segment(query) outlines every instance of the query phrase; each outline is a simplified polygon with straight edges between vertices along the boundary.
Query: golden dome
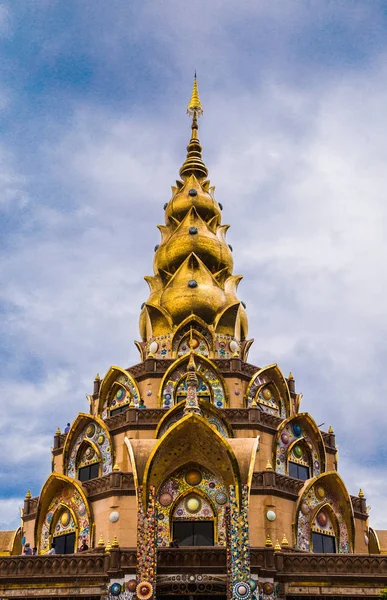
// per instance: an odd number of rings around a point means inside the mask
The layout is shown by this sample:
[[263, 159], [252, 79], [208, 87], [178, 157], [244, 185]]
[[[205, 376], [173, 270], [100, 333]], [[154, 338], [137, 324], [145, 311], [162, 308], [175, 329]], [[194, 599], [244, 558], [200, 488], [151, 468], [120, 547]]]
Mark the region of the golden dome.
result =
[[193, 206], [199, 214], [207, 223], [214, 219], [213, 226], [219, 224], [221, 220], [221, 211], [219, 205], [206, 189], [208, 186], [202, 186], [199, 182], [195, 175], [191, 175], [180, 189], [176, 191], [166, 208], [165, 217], [167, 225], [174, 226], [177, 220], [180, 223]]
[[215, 315], [224, 308], [226, 301], [225, 294], [223, 290], [217, 283], [210, 271], [198, 257], [192, 253], [179, 268], [168, 283], [161, 297], [160, 306], [171, 315], [174, 324], [178, 324], [184, 319], [191, 314], [195, 314], [210, 324], [214, 319]]
[[218, 228], [218, 232], [214, 233], [207, 224], [198, 214], [196, 208], [192, 207], [182, 221], [172, 233], [166, 241], [161, 243], [155, 254], [154, 263], [154, 267], [155, 273], [162, 270], [174, 273], [187, 256], [192, 252], [203, 260], [212, 273], [225, 269], [230, 273], [232, 272], [233, 264], [232, 254], [228, 246], [225, 242], [223, 229], [225, 226]]

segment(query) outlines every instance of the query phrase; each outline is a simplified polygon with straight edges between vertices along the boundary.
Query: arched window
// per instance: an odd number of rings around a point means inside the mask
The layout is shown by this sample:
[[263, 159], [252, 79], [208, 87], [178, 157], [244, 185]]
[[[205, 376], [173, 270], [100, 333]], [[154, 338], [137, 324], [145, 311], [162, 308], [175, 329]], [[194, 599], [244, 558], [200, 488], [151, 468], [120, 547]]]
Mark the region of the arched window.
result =
[[61, 507], [55, 512], [51, 530], [51, 541], [55, 548], [55, 554], [70, 554], [75, 552], [76, 536], [76, 523], [72, 512], [66, 507]]
[[210, 352], [209, 345], [204, 336], [200, 334], [196, 330], [191, 332], [187, 332], [179, 344], [177, 351], [177, 357], [180, 357], [184, 355], [189, 353], [191, 348], [195, 351], [196, 354], [202, 355], [208, 357]]
[[131, 396], [129, 390], [122, 385], [116, 384], [113, 388], [109, 395], [109, 416], [111, 417], [126, 411], [130, 404], [131, 400]]
[[311, 525], [311, 531], [312, 551], [316, 553], [337, 553], [337, 548], [336, 538], [337, 534], [337, 527], [336, 518], [329, 505], [324, 505], [317, 513]]
[[100, 456], [95, 447], [88, 442], [84, 442], [80, 447], [77, 454], [76, 462], [78, 478], [81, 482], [87, 481], [99, 477], [101, 469], [101, 461]]
[[311, 466], [312, 462], [309, 447], [303, 439], [299, 439], [288, 449], [287, 458], [288, 476], [305, 481], [311, 477]]
[[273, 384], [265, 384], [259, 389], [255, 399], [256, 402], [264, 413], [265, 412], [271, 414], [275, 416], [281, 416], [282, 410], [282, 405], [280, 396], [278, 391]]

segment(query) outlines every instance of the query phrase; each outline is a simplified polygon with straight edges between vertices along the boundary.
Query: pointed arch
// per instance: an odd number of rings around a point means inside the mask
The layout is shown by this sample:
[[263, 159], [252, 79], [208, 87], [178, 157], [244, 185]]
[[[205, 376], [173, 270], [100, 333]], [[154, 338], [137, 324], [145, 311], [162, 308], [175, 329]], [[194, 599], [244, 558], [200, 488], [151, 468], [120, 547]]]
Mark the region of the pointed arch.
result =
[[290, 392], [286, 380], [281, 371], [276, 363], [275, 363], [258, 370], [255, 374], [254, 374], [249, 383], [246, 392], [245, 399], [247, 407], [250, 407], [255, 399], [259, 403], [257, 396], [261, 390], [270, 384], [273, 384], [278, 391], [279, 397], [283, 404], [283, 414], [279, 415], [287, 419], [291, 414], [291, 401]]
[[313, 520], [321, 508], [328, 503], [331, 507], [339, 525], [339, 534], [337, 540], [337, 553], [349, 553], [353, 552], [355, 535], [354, 517], [352, 503], [350, 497], [343, 481], [339, 474], [335, 471], [329, 471], [306, 482], [299, 494], [299, 498], [295, 506], [294, 534], [295, 546], [301, 550], [310, 551], [311, 547], [311, 531]]
[[34, 532], [35, 544], [38, 548], [39, 553], [46, 553], [50, 545], [50, 528], [53, 517], [59, 507], [64, 506], [71, 510], [76, 519], [77, 525], [77, 540], [80, 535], [85, 538], [87, 544], [91, 547], [93, 544], [93, 524], [92, 509], [82, 488], [75, 480], [65, 475], [54, 472], [50, 474], [42, 488], [37, 507], [37, 513]]
[[[336, 515], [332, 507], [329, 502], [325, 502], [322, 506], [317, 506], [311, 519], [311, 552], [319, 551], [314, 548], [313, 539], [313, 532], [335, 538], [335, 548], [337, 552], [337, 544], [340, 539], [340, 526]], [[319, 516], [325, 516], [325, 522], [319, 523]], [[330, 527], [331, 524], [332, 530]]]
[[309, 449], [312, 461], [310, 473], [311, 477], [317, 476], [324, 472], [326, 467], [326, 454], [324, 441], [321, 432], [316, 423], [308, 412], [297, 414], [288, 418], [281, 423], [273, 440], [273, 459], [275, 467], [275, 471], [282, 474], [288, 474], [288, 463], [291, 449], [298, 440], [304, 440]]
[[[78, 450], [84, 440], [92, 443], [101, 457], [101, 474], [105, 475], [111, 472], [114, 464], [114, 454], [111, 435], [103, 420], [86, 413], [79, 413], [72, 425], [66, 437], [63, 452], [63, 473], [74, 478], [76, 477], [76, 461]], [[90, 431], [93, 426], [94, 428], [93, 432]]]
[[133, 399], [134, 405], [138, 407], [140, 396], [140, 392], [136, 381], [132, 375], [127, 371], [117, 366], [111, 366], [102, 381], [99, 394], [98, 409], [98, 417], [104, 418], [104, 412], [107, 411], [108, 403], [111, 394], [110, 393], [115, 383], [119, 383], [127, 389]]
[[202, 335], [208, 344], [210, 349], [210, 352], [213, 353], [215, 340], [213, 333], [206, 322], [197, 315], [190, 315], [185, 318], [173, 334], [171, 346], [172, 350], [172, 356], [177, 358], [177, 349], [183, 337], [189, 332], [191, 327], [195, 331]]
[[[199, 399], [198, 400], [200, 408], [201, 408], [203, 417], [225, 437], [231, 438], [234, 437], [233, 431], [230, 425], [222, 414], [221, 410], [209, 403]], [[180, 404], [175, 404], [162, 417], [157, 426], [155, 434], [155, 438], [160, 438], [169, 428], [171, 426], [183, 417], [184, 406]], [[221, 432], [224, 429], [227, 435]]]
[[[193, 412], [172, 425], [158, 441], [150, 454], [145, 467], [143, 480], [144, 504], [146, 500], [148, 486], [155, 486], [156, 492], [162, 483], [174, 471], [187, 462], [187, 457], [195, 455], [195, 461], [205, 465], [216, 474], [220, 474], [227, 485], [235, 485], [237, 492], [238, 503], [240, 499], [240, 485], [241, 479], [239, 465], [234, 452], [229, 442], [225, 439], [202, 417]], [[158, 459], [162, 456], [168, 456], [169, 452], [173, 458], [173, 462]]]
[[[221, 408], [228, 407], [228, 400], [227, 387], [223, 377], [219, 372], [217, 368], [212, 361], [201, 355], [194, 353], [194, 356], [197, 367], [197, 371], [199, 375], [203, 375], [210, 383], [215, 405]], [[184, 355], [173, 363], [167, 370], [164, 375], [160, 385], [158, 397], [158, 405], [163, 408], [170, 408], [174, 403], [174, 399], [177, 383], [186, 371], [185, 366], [189, 359], [189, 355]]]

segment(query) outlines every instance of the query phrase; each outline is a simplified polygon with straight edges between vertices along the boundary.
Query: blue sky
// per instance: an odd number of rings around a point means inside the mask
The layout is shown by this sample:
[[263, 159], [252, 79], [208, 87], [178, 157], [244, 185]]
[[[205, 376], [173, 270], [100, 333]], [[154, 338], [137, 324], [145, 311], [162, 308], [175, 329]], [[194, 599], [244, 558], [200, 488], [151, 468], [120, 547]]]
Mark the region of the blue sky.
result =
[[387, 16], [384, 2], [341, 1], [202, 1], [190, 4], [174, 1], [14, 1], [0, 3], [0, 212], [0, 381], [2, 412], [0, 423], [0, 528], [17, 526], [19, 507], [28, 487], [36, 496], [50, 470], [50, 448], [55, 430], [88, 408], [85, 394], [90, 393], [96, 372], [104, 374], [111, 364], [128, 366], [139, 361], [133, 340], [138, 338], [138, 314], [148, 290], [142, 276], [152, 273], [153, 249], [160, 239], [156, 228], [185, 154], [190, 125], [185, 113], [195, 68], [205, 113], [199, 125], [204, 157], [230, 229], [228, 238], [234, 249], [235, 271], [244, 274], [239, 296], [247, 303], [251, 337], [255, 338], [249, 361], [261, 366], [277, 362], [285, 373], [294, 372], [298, 391], [304, 394], [302, 409], [335, 430], [340, 450], [339, 469], [353, 495], [362, 487], [372, 508], [371, 525], [387, 528], [384, 499], [387, 492], [386, 457], [382, 441], [387, 423], [385, 366], [387, 359], [385, 291], [387, 287], [386, 253], [387, 121]]

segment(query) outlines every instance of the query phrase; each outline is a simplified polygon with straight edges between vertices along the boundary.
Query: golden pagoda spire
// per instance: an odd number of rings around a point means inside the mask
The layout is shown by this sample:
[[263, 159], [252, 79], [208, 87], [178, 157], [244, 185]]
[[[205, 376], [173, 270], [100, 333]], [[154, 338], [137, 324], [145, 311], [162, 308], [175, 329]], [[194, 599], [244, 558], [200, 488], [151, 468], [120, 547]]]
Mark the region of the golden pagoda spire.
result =
[[181, 177], [186, 178], [191, 175], [195, 175], [199, 179], [205, 179], [208, 175], [208, 170], [202, 159], [201, 153], [202, 149], [198, 136], [198, 116], [203, 115], [203, 108], [200, 100], [197, 83], [196, 72], [195, 72], [193, 88], [191, 98], [187, 108], [187, 112], [192, 118], [192, 133], [190, 141], [187, 147], [187, 157], [180, 170]]
[[200, 100], [197, 82], [196, 70], [195, 72], [193, 88], [191, 98], [187, 108], [187, 112], [190, 116], [195, 117], [195, 112], [197, 116], [203, 114], [203, 108]]

